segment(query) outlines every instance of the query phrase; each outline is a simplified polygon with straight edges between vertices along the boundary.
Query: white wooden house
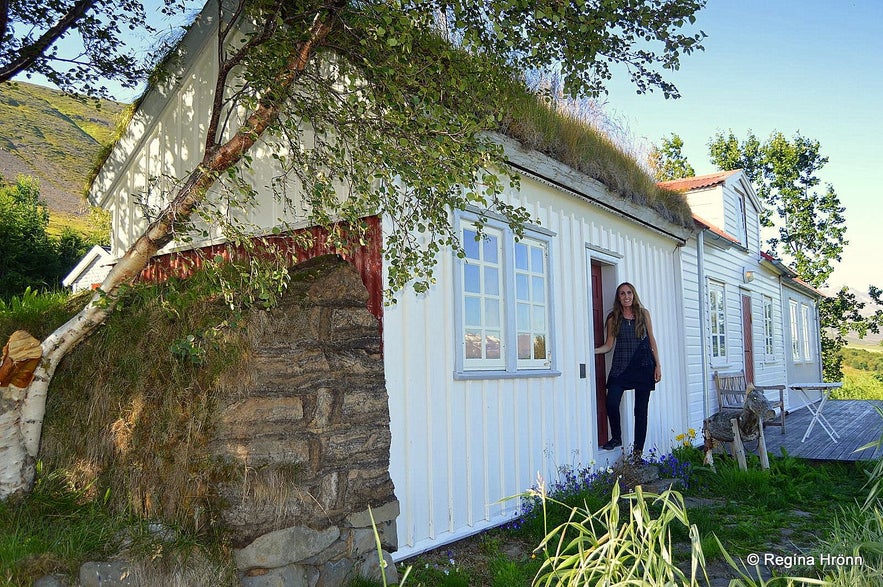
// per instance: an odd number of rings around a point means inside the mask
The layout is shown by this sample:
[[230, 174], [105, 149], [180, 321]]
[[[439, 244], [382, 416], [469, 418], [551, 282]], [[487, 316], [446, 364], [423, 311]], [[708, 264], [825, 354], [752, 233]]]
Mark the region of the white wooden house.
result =
[[[670, 448], [672, 437], [687, 428], [688, 378], [684, 316], [682, 252], [694, 229], [671, 222], [657, 212], [612, 193], [604, 185], [544, 155], [522, 149], [515, 141], [499, 136], [511, 163], [523, 175], [520, 189], [507, 192], [508, 201], [526, 206], [536, 220], [519, 243], [503, 223], [491, 222], [481, 243], [470, 240], [472, 213], [457, 212], [455, 221], [467, 247], [467, 258], [459, 261], [451, 252], [440, 255], [436, 285], [426, 294], [404, 294], [396, 306], [374, 309], [382, 313], [384, 358], [391, 417], [392, 448], [390, 470], [402, 511], [397, 522], [399, 559], [509, 520], [519, 508], [518, 500], [500, 501], [535, 485], [538, 475], [554, 480], [560, 466], [611, 462], [619, 453], [597, 450], [607, 439], [603, 401], [604, 357], [595, 358], [593, 347], [602, 341], [603, 322], [617, 283], [631, 281], [652, 313], [664, 377], [651, 399], [647, 447]], [[165, 85], [150, 89], [92, 185], [91, 199], [113, 212], [113, 257], [121, 256], [147, 224], [139, 198], [151, 199], [152, 178], [182, 177], [199, 162], [205, 127], [192, 122], [206, 117], [216, 66], [211, 19], [198, 19], [182, 41], [181, 70]], [[275, 162], [265, 143], [253, 149], [252, 175], [262, 202], [250, 219], [268, 229], [282, 213], [260, 179], [273, 176]], [[631, 394], [627, 394], [622, 406], [627, 444], [631, 438]], [[380, 277], [368, 263], [362, 279]], [[181, 245], [171, 244], [160, 253], [168, 254]], [[216, 243], [211, 237], [190, 247]]]
[[65, 287], [70, 287], [74, 293], [85, 290], [93, 289], [99, 286], [110, 271], [114, 262], [114, 258], [111, 254], [109, 247], [96, 245], [91, 248], [71, 271], [63, 278], [62, 283]]
[[[779, 261], [762, 252], [760, 225], [761, 204], [750, 182], [740, 169], [664, 182], [660, 186], [685, 193], [695, 216], [697, 231], [684, 248], [683, 258], [684, 308], [690, 425], [699, 429], [704, 418], [718, 410], [713, 378], [714, 371], [725, 373], [744, 372], [747, 380], [759, 385], [772, 385], [821, 380], [821, 366], [817, 302], [821, 294], [798, 280], [795, 273]], [[786, 396], [786, 411], [802, 406], [800, 399]]]
[[[730, 172], [686, 188], [695, 212], [704, 219], [697, 228], [678, 225], [653, 210], [614, 194], [602, 184], [545, 155], [524, 149], [511, 138], [498, 137], [512, 166], [523, 176], [520, 187], [504, 194], [508, 201], [528, 208], [535, 220], [518, 243], [504, 223], [491, 220], [482, 243], [471, 238], [473, 212], [457, 212], [454, 219], [467, 250], [464, 260], [447, 251], [438, 258], [437, 282], [426, 294], [403, 294], [396, 306], [371, 308], [383, 320], [383, 347], [392, 436], [390, 471], [402, 512], [397, 521], [398, 559], [458, 539], [510, 519], [520, 506], [517, 500], [500, 501], [533, 486], [539, 474], [553, 481], [562, 465], [605, 465], [619, 454], [597, 450], [608, 439], [602, 394], [607, 360], [592, 353], [603, 340], [603, 323], [618, 282], [630, 281], [652, 313], [664, 377], [651, 398], [647, 447], [670, 448], [673, 437], [691, 427], [700, 428], [703, 416], [714, 411], [711, 371], [752, 367], [757, 383], [781, 383], [791, 374], [787, 344], [784, 288], [798, 296], [798, 316], [812, 316], [811, 292], [794, 285], [775, 262], [761, 258], [758, 216], [760, 204], [742, 173]], [[193, 123], [206, 118], [217, 65], [212, 20], [200, 17], [181, 42], [180, 71], [147, 93], [92, 185], [91, 199], [113, 212], [112, 257], [119, 258], [148, 224], [139, 198], [151, 202], [154, 177], [182, 178], [199, 162], [206, 126]], [[248, 219], [269, 230], [284, 212], [265, 187], [277, 165], [266, 142], [254, 147], [251, 176], [261, 202]], [[385, 270], [378, 257], [361, 265], [363, 279], [375, 298]], [[622, 408], [626, 445], [632, 440], [632, 395], [626, 394]], [[173, 242], [160, 253], [167, 256], [177, 249], [215, 244], [217, 233], [185, 247]], [[801, 353], [801, 365], [810, 369], [818, 354]], [[794, 348], [805, 349], [806, 337]]]

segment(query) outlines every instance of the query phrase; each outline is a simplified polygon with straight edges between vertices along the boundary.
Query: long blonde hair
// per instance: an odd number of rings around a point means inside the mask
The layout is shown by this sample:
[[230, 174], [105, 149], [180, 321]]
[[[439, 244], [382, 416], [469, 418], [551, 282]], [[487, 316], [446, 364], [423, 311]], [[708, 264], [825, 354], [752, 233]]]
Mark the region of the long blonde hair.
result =
[[619, 296], [620, 290], [624, 287], [628, 286], [631, 290], [633, 294], [633, 303], [632, 308], [635, 315], [635, 334], [637, 339], [640, 340], [646, 336], [646, 328], [645, 309], [641, 303], [637, 292], [634, 286], [628, 282], [623, 282], [617, 287], [615, 292], [613, 309], [608, 315], [607, 320], [612, 322], [614, 336], [618, 336], [621, 323], [623, 319], [623, 307], [620, 301]]

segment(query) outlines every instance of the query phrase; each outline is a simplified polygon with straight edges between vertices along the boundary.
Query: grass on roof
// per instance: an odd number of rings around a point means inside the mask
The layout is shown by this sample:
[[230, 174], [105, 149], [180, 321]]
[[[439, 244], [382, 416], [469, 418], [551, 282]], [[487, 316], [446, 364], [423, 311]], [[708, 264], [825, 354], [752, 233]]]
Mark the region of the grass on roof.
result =
[[636, 204], [652, 208], [668, 220], [681, 226], [692, 227], [692, 212], [683, 194], [660, 188], [644, 168], [605, 134], [590, 125], [556, 108], [541, 97], [513, 83], [509, 98], [509, 111], [504, 115], [500, 131], [522, 143], [526, 147], [545, 154], [602, 183], [612, 192]]

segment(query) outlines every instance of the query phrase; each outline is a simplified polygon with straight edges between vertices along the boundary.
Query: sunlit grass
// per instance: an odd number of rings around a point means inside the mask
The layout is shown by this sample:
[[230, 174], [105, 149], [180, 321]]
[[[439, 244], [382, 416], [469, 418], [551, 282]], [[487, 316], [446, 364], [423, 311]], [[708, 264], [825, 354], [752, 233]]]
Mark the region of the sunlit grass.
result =
[[843, 387], [832, 392], [832, 398], [837, 399], [864, 399], [883, 400], [883, 382], [879, 374], [857, 369], [844, 365], [842, 369], [844, 377], [843, 380]]

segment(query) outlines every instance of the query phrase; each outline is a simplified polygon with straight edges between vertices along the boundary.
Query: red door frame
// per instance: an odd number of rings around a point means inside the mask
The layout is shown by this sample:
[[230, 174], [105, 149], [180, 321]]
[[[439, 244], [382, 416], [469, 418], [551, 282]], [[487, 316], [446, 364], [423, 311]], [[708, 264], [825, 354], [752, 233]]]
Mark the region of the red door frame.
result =
[[744, 370], [746, 383], [754, 383], [753, 339], [753, 325], [751, 295], [742, 294], [742, 315]]
[[[605, 340], [604, 324], [605, 320], [603, 297], [602, 267], [600, 263], [591, 261], [591, 289], [592, 311], [592, 322], [595, 347], [602, 346]], [[606, 408], [606, 362], [605, 355], [594, 355], [595, 365], [595, 389], [597, 413], [596, 422], [599, 447], [608, 441], [608, 424]]]

